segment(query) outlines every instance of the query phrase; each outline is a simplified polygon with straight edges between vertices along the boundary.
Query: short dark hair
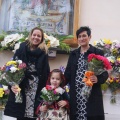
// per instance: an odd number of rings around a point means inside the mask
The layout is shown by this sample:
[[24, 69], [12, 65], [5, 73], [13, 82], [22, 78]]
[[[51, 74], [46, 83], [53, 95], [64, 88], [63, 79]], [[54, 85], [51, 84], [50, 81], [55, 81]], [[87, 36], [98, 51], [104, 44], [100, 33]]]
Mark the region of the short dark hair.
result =
[[88, 36], [92, 35], [91, 34], [91, 29], [87, 26], [83, 26], [79, 28], [76, 32], [76, 36], [78, 39], [78, 36], [81, 32], [86, 31]]

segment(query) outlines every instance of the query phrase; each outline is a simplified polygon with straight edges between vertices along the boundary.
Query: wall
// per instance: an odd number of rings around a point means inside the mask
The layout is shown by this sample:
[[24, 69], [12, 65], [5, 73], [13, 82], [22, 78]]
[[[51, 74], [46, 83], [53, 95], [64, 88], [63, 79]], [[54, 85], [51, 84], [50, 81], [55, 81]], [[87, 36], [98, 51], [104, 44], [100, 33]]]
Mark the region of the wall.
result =
[[120, 40], [120, 9], [120, 0], [81, 0], [81, 12], [80, 21], [79, 21], [81, 26], [85, 25], [89, 26], [92, 30], [92, 37], [91, 42], [92, 44], [94, 40], [98, 40], [102, 38], [107, 38], [112, 40], [116, 39]]
[[[50, 59], [52, 58], [49, 58], [49, 62], [51, 70], [55, 68], [59, 68], [61, 66], [66, 66], [67, 61], [68, 59], [68, 55], [66, 54], [57, 54], [56, 58]], [[13, 55], [13, 52], [9, 51], [2, 51], [4, 52], [0, 52], [0, 66], [4, 65], [7, 61], [11, 59]]]

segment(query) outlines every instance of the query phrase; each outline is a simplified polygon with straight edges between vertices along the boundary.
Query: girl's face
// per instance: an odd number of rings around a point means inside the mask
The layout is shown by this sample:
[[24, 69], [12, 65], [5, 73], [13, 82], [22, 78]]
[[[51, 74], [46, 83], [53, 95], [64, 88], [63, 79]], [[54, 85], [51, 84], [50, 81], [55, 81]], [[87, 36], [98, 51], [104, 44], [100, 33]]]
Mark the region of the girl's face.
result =
[[42, 32], [41, 31], [36, 29], [37, 30], [34, 30], [31, 36], [31, 42], [33, 46], [37, 46], [41, 43], [42, 37]]
[[56, 88], [60, 86], [61, 82], [61, 80], [60, 73], [57, 72], [53, 72], [51, 76], [50, 81], [51, 85], [55, 87]]

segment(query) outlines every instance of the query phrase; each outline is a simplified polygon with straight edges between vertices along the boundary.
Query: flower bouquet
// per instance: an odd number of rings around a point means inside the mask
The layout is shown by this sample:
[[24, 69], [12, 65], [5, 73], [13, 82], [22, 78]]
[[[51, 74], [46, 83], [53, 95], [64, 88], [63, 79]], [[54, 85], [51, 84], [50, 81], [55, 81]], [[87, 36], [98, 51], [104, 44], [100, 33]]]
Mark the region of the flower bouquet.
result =
[[[54, 87], [50, 85], [46, 85], [46, 87], [44, 87], [41, 91], [41, 96], [40, 96], [43, 100], [42, 105], [47, 105], [48, 106], [52, 105], [55, 101], [59, 99], [61, 93], [62, 94], [66, 91], [60, 87], [56, 88], [54, 88]], [[40, 114], [38, 116], [41, 118], [39, 119], [45, 118], [45, 115], [46, 117], [49, 113], [50, 112], [53, 110], [51, 108], [49, 111], [45, 112], [40, 112]], [[50, 115], [52, 115], [51, 112]]]
[[4, 109], [6, 103], [8, 99], [9, 91], [8, 86], [2, 85], [0, 85], [0, 109]]
[[54, 88], [54, 87], [50, 85], [46, 85], [46, 87], [44, 87], [41, 91], [41, 96], [40, 96], [43, 100], [43, 104], [48, 105], [50, 105], [54, 102], [59, 99], [61, 93], [62, 94], [66, 91], [60, 87], [56, 88]]
[[91, 76], [94, 75], [99, 75], [103, 73], [103, 72], [112, 68], [110, 64], [110, 63], [107, 58], [100, 55], [93, 54], [89, 54], [88, 59], [88, 69], [85, 73], [83, 80], [83, 81], [85, 84], [86, 85], [82, 88], [82, 92], [81, 93], [84, 97], [89, 98], [89, 94], [90, 95], [93, 84], [90, 79]]
[[112, 41], [108, 39], [101, 39], [98, 41], [94, 41], [94, 43], [95, 47], [100, 49], [104, 51], [104, 54], [106, 57], [110, 55], [111, 53], [110, 49], [112, 45]]
[[24, 78], [24, 73], [26, 66], [27, 65], [20, 60], [13, 61], [12, 59], [12, 61], [8, 61], [4, 66], [0, 68], [0, 72], [1, 76], [0, 77], [0, 81], [3, 81], [7, 83], [8, 85], [13, 86], [15, 85], [18, 89], [18, 93], [16, 94], [15, 95], [15, 102], [18, 103], [22, 103], [22, 97], [20, 92], [21, 90], [19, 86], [20, 82], [21, 83], [23, 76]]
[[113, 71], [110, 73], [110, 77], [107, 79], [106, 84], [106, 86], [107, 84], [110, 90], [112, 95], [111, 96], [110, 102], [112, 103], [116, 103], [116, 94], [117, 92], [120, 88], [120, 73], [118, 72]]

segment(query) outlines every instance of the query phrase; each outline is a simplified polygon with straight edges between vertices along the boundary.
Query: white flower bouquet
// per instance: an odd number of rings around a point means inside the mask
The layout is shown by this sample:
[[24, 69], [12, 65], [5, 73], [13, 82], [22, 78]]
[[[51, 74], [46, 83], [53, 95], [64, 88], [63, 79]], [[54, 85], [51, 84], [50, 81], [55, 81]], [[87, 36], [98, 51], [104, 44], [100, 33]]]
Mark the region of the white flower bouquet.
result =
[[48, 105], [53, 103], [54, 102], [59, 99], [61, 93], [62, 94], [66, 91], [60, 87], [54, 89], [54, 87], [50, 85], [46, 85], [46, 87], [44, 87], [41, 91], [41, 96], [40, 96], [43, 100], [43, 104], [48, 104]]

